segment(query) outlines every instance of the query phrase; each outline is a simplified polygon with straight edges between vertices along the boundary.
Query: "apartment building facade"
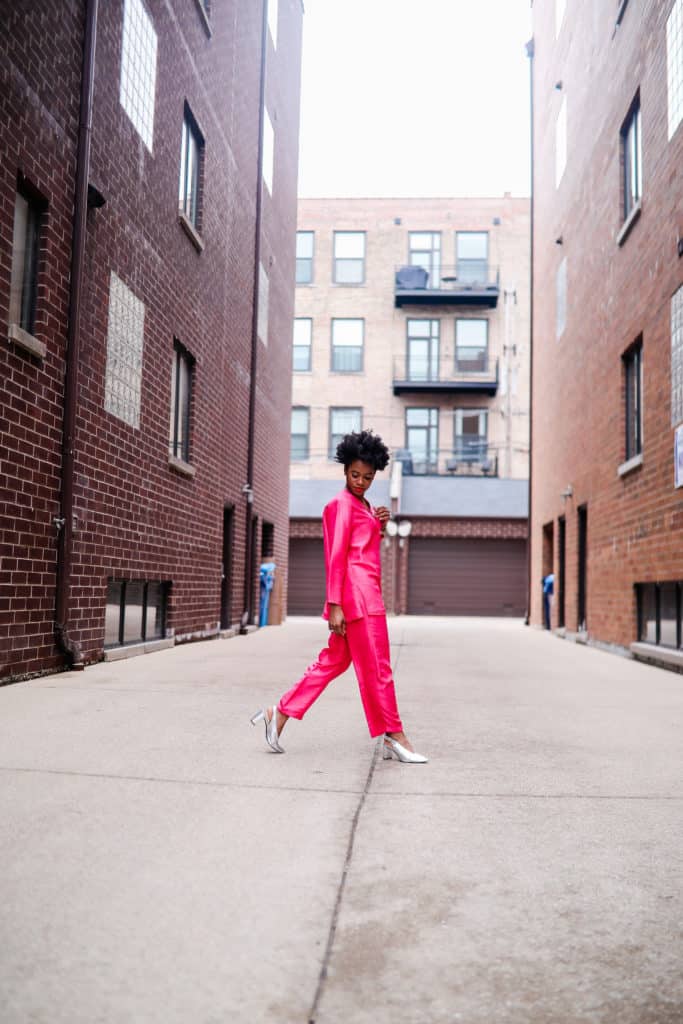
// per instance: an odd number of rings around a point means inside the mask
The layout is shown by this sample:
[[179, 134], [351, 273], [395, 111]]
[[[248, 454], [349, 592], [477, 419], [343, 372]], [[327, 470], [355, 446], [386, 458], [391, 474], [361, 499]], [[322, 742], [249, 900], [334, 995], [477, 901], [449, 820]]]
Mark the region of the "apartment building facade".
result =
[[532, 58], [534, 119], [533, 258], [533, 391], [531, 540], [532, 622], [541, 623], [541, 576], [555, 571], [552, 627], [561, 631], [680, 667], [683, 573], [683, 1], [649, 0], [600, 4], [534, 0]]
[[[0, 600], [0, 678], [11, 679], [195, 638], [249, 625], [255, 619], [258, 563], [262, 554], [275, 558], [286, 576], [288, 440], [278, 427], [289, 415], [302, 7], [299, 0], [268, 0], [267, 5], [195, 0], [123, 0], [99, 5], [89, 0], [67, 0], [61, 5], [4, 5], [0, 37], [7, 87], [0, 98], [2, 122], [0, 312], [6, 339], [1, 347], [2, 573]], [[47, 61], [41, 40], [51, 39], [61, 61]]]
[[528, 474], [529, 350], [529, 201], [508, 196], [495, 199], [299, 199], [297, 241], [297, 279], [293, 353], [290, 612], [314, 611], [322, 587], [319, 513], [341, 477], [333, 456], [339, 439], [346, 431], [369, 427], [381, 434], [392, 451], [392, 490], [395, 516], [409, 523], [410, 535], [387, 541], [385, 590], [391, 610], [419, 613], [523, 614], [525, 609], [526, 549], [526, 483]]

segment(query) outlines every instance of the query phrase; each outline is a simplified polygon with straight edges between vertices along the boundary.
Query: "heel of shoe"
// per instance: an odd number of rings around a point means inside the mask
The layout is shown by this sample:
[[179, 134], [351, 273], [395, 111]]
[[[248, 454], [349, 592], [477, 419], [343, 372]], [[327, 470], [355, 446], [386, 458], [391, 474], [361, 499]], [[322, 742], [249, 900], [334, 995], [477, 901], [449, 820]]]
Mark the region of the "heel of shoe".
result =
[[260, 710], [257, 712], [249, 719], [253, 727], [265, 718], [265, 714], [263, 710]]
[[390, 749], [386, 744], [383, 744], [383, 751], [382, 756], [383, 760], [392, 760], [392, 753]]

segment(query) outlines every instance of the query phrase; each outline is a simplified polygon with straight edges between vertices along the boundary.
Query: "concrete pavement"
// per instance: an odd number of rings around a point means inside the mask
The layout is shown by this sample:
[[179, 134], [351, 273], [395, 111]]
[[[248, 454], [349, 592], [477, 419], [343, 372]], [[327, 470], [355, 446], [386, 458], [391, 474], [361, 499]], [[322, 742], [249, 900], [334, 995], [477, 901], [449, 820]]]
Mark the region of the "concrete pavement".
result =
[[549, 636], [511, 621], [400, 618], [390, 623], [400, 708], [411, 739], [432, 759], [426, 767], [382, 762], [365, 726], [352, 672], [335, 682], [303, 723], [290, 723], [283, 736], [286, 756], [271, 755], [247, 721], [251, 712], [289, 686], [325, 641], [325, 626], [304, 618], [245, 637], [197, 644], [0, 689], [0, 1021], [4, 1024], [279, 1024], [453, 1024], [681, 1024], [683, 1020], [683, 677]]

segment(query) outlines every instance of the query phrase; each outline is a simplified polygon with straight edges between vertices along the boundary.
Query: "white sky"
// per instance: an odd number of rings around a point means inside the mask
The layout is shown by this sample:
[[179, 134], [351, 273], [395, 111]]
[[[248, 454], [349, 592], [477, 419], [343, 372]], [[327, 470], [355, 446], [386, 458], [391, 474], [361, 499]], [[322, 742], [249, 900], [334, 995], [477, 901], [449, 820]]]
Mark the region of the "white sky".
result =
[[529, 196], [529, 63], [524, 47], [531, 35], [530, 0], [305, 0], [299, 180], [299, 196], [498, 196], [509, 190], [515, 196]]

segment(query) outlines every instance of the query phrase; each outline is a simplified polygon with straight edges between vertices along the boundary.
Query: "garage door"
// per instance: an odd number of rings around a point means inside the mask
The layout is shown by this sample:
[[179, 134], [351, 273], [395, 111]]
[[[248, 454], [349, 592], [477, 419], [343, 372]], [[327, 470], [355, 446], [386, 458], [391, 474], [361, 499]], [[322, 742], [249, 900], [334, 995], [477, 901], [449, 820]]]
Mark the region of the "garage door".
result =
[[409, 544], [408, 577], [408, 612], [412, 614], [494, 616], [520, 616], [525, 613], [526, 599], [526, 543], [522, 540], [412, 538]]
[[325, 594], [325, 573], [323, 544], [322, 539], [293, 539], [289, 542], [288, 601], [288, 615], [320, 615], [323, 609]]

